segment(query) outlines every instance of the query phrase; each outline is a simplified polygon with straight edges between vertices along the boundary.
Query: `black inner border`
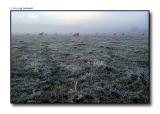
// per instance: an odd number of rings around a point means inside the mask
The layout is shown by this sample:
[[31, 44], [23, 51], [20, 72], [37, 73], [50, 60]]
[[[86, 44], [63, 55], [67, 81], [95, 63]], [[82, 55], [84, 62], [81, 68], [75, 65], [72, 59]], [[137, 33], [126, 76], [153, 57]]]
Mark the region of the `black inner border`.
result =
[[[39, 105], [37, 106], [41, 105], [39, 106], [46, 105], [54, 105], [54, 106], [56, 105], [63, 106], [61, 105], [65, 106], [69, 105], [70, 106], [83, 106], [81, 105], [85, 106], [90, 105], [95, 106], [112, 105], [116, 106], [116, 105], [120, 106], [120, 105], [125, 106], [123, 105], [128, 106], [147, 106], [152, 104], [151, 86], [152, 82], [151, 83], [152, 79], [151, 77], [152, 73], [152, 64], [151, 66], [152, 60], [152, 56], [151, 52], [152, 48], [151, 50], [152, 45], [150, 44], [152, 44], [151, 39], [151, 14], [150, 10], [34, 10], [30, 9], [32, 10], [10, 10], [10, 103], [14, 105], [12, 106], [27, 106], [32, 105], [36, 106]], [[150, 91], [149, 89], [150, 96], [150, 100], [148, 104], [121, 104], [116, 103], [116, 104], [115, 103], [111, 104], [103, 104], [83, 103], [85, 104], [81, 103], [82, 104], [78, 103], [73, 104], [71, 103], [52, 103], [54, 104], [50, 103], [46, 103], [34, 104], [25, 104], [19, 103], [21, 104], [13, 103], [11, 101], [11, 39], [12, 29], [11, 31], [12, 25], [11, 27], [12, 23], [11, 21], [12, 17], [11, 19], [12, 15], [12, 12], [24, 12], [27, 11], [38, 11], [36, 12], [45, 11], [95, 11], [102, 12], [107, 11], [105, 12], [112, 11], [123, 11], [121, 12], [129, 11], [138, 11], [142, 12], [144, 11], [148, 12], [148, 50], [149, 66], [148, 68], [150, 80], [149, 81]]]

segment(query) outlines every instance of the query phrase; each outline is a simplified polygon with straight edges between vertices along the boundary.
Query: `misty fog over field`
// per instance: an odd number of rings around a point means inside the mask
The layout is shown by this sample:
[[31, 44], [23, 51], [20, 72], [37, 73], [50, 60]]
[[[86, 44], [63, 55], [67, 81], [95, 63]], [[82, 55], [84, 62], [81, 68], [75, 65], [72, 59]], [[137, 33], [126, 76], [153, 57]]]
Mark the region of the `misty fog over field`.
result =
[[146, 11], [141, 11], [143, 12], [137, 11], [52, 11], [48, 12], [42, 11], [41, 12], [37, 11], [31, 11], [33, 12], [28, 11], [22, 12], [24, 11], [21, 11], [17, 12], [12, 12], [11, 20], [12, 22], [12, 33], [37, 33], [41, 32], [52, 33], [75, 33], [73, 32], [87, 33], [91, 34], [92, 33], [100, 33], [127, 32], [147, 32], [148, 30], [148, 12]]
[[150, 82], [149, 59], [149, 12], [145, 11], [12, 11], [11, 14], [11, 102], [14, 103], [75, 103], [85, 104], [83, 103], [92, 104], [146, 104], [150, 103]]

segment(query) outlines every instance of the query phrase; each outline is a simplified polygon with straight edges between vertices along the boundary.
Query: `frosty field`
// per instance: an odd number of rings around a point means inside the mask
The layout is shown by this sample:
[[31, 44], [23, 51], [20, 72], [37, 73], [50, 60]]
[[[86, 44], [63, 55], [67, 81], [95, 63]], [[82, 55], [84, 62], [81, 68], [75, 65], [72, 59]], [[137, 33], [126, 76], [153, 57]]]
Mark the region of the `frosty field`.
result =
[[150, 91], [149, 56], [149, 42], [147, 35], [137, 34], [89, 34], [82, 34], [81, 33], [79, 37], [75, 37], [70, 34], [49, 34], [45, 35], [29, 34], [12, 34], [11, 37], [11, 100], [12, 103], [78, 103], [82, 104], [86, 103], [93, 104], [133, 104], [137, 103], [142, 104], [146, 104], [150, 103]]

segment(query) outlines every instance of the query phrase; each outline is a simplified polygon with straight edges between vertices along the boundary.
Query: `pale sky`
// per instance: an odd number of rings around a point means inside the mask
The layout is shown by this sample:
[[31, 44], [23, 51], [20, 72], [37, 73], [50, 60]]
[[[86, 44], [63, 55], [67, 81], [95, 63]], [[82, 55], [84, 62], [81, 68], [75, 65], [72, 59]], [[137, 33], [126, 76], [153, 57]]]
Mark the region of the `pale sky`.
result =
[[11, 16], [11, 29], [12, 33], [37, 33], [41, 32], [52, 33], [71, 33], [75, 32], [86, 33], [104, 33], [119, 32], [138, 31], [144, 31], [148, 30], [148, 21], [149, 15], [147, 11], [12, 11]]

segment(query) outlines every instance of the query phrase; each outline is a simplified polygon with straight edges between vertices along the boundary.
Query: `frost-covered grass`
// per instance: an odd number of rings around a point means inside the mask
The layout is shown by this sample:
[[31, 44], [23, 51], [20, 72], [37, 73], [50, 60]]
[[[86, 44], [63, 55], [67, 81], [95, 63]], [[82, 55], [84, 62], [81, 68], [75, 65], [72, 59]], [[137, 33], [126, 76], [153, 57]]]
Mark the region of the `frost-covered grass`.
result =
[[34, 35], [12, 35], [11, 40], [11, 102], [14, 103], [93, 103], [97, 104], [99, 103], [106, 104], [110, 103], [123, 104], [129, 103], [132, 104], [137, 103], [142, 104], [146, 104], [150, 103], [150, 87], [149, 64], [149, 59], [148, 40], [147, 36], [137, 35], [116, 35], [118, 36], [110, 35], [97, 36], [93, 35], [80, 35], [80, 37], [74, 37], [70, 35], [62, 35], [48, 35], [44, 36]]

